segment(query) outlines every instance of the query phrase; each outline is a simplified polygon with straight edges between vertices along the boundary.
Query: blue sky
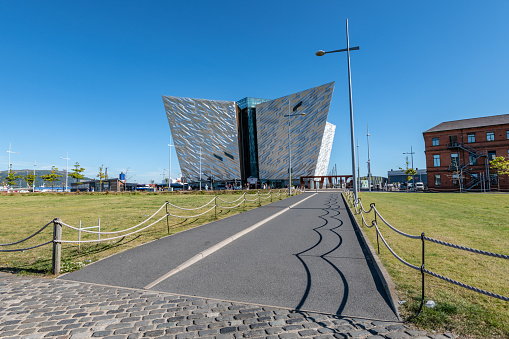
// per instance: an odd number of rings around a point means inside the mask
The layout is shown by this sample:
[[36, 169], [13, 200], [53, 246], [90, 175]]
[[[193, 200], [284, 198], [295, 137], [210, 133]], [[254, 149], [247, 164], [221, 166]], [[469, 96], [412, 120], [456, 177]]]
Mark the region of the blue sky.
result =
[[[35, 160], [38, 169], [65, 168], [65, 155], [69, 153], [70, 165], [78, 161], [90, 177], [95, 177], [101, 164], [108, 166], [110, 177], [128, 169], [129, 180], [141, 183], [151, 180], [162, 181], [163, 170], [168, 168], [169, 129], [161, 97], [165, 95], [224, 100], [238, 100], [247, 96], [272, 99], [334, 81], [336, 85], [328, 120], [337, 126], [329, 167], [337, 164], [339, 174], [349, 174], [351, 170], [347, 62], [345, 52], [318, 57], [313, 54], [317, 51], [346, 48], [345, 20], [349, 18], [350, 46], [360, 46], [360, 50], [351, 52], [352, 80], [356, 138], [359, 142], [361, 176], [367, 172], [366, 126], [369, 122], [372, 174], [386, 176], [388, 170], [405, 166], [405, 154], [413, 146], [415, 168], [425, 168], [423, 132], [443, 121], [509, 113], [509, 1], [300, 1], [81, 1], [0, 1], [0, 169], [8, 169], [8, 147], [11, 142], [13, 169], [32, 168]], [[172, 177], [180, 172], [173, 149]]]

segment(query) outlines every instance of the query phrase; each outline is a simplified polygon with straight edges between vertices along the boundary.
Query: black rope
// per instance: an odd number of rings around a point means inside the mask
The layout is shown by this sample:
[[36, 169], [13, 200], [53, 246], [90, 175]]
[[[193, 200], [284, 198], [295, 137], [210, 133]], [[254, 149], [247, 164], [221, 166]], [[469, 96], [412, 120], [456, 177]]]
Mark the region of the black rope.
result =
[[491, 292], [474, 287], [457, 281], [446, 277], [428, 270], [424, 269], [424, 272], [430, 275], [438, 278], [443, 280], [461, 287], [463, 287], [475, 292], [481, 293], [486, 295], [492, 297], [506, 301], [509, 301], [509, 297], [507, 297]]
[[29, 250], [46, 245], [53, 242], [53, 240], [48, 241], [48, 242], [37, 245], [30, 247], [21, 249], [5, 250], [0, 250], [0, 252], [16, 252]]
[[441, 245], [448, 246], [454, 248], [472, 252], [474, 253], [486, 255], [504, 259], [509, 259], [509, 255], [506, 255], [490, 252], [485, 251], [471, 248], [446, 242], [431, 238], [427, 237], [424, 237], [424, 239]]
[[[4, 244], [0, 244], [0, 246], [8, 246], [17, 244], [25, 241], [29, 239], [38, 234], [51, 224], [53, 223], [53, 219], [39, 230], [30, 236], [26, 238], [16, 242]], [[7, 251], [2, 251], [5, 252]]]

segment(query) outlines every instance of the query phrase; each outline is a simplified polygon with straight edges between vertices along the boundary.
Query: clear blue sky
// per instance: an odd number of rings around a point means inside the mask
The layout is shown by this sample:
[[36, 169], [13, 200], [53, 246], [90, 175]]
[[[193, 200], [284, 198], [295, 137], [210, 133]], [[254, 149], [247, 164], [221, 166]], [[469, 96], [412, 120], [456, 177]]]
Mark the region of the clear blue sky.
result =
[[[328, 120], [337, 126], [329, 167], [336, 163], [340, 174], [351, 174], [347, 65], [345, 52], [318, 57], [313, 54], [317, 51], [346, 48], [345, 19], [349, 19], [351, 46], [359, 45], [361, 50], [351, 52], [352, 79], [356, 138], [359, 142], [361, 175], [367, 172], [366, 124], [369, 122], [372, 174], [386, 176], [388, 170], [405, 166], [405, 154], [413, 145], [415, 168], [425, 168], [424, 146], [422, 132], [444, 121], [509, 113], [509, 1], [371, 1], [307, 0], [279, 1], [269, 0], [247, 1], [0, 1], [0, 169], [8, 169], [8, 147], [11, 142], [13, 169], [32, 168], [35, 160], [38, 169], [65, 168], [65, 155], [69, 153], [70, 165], [77, 161], [84, 167], [88, 176], [95, 177], [101, 164], [109, 167], [109, 175], [114, 176], [128, 168], [131, 181], [163, 180], [163, 170], [168, 168], [168, 144], [170, 132], [161, 97], [165, 95], [224, 100], [238, 100], [247, 96], [273, 99], [336, 80], [336, 85]], [[180, 172], [173, 149], [172, 177]]]

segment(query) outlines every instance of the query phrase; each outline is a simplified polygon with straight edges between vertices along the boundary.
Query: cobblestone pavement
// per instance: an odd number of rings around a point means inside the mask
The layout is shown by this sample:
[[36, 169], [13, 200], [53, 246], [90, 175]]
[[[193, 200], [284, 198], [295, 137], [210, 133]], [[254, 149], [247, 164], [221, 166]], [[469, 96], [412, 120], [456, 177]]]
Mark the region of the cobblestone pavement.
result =
[[286, 309], [185, 296], [141, 290], [106, 286], [51, 279], [20, 277], [0, 272], [0, 338], [91, 338], [100, 337], [120, 339], [129, 338], [172, 338], [179, 339], [202, 338], [232, 339], [243, 338], [256, 338], [279, 339], [306, 338], [455, 338], [452, 334], [437, 335], [414, 330], [401, 323], [342, 317], [313, 313], [293, 311]]

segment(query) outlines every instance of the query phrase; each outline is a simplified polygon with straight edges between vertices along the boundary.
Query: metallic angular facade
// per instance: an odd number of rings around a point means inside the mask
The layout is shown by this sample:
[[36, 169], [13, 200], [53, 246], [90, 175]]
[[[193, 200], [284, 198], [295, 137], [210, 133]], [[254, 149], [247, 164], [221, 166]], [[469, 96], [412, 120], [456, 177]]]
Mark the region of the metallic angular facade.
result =
[[[326, 130], [327, 118], [334, 87], [333, 82], [256, 105], [258, 136], [259, 178], [264, 179], [276, 179], [283, 180], [288, 179], [289, 157], [288, 117], [283, 116], [290, 114], [306, 113], [306, 116], [297, 116], [291, 117], [290, 126], [292, 165], [293, 177], [320, 175], [327, 169], [335, 128], [334, 124]], [[294, 113], [293, 108], [301, 102], [302, 102]]]
[[323, 176], [327, 175], [327, 171], [330, 158], [330, 153], [331, 155], [333, 141], [335, 133], [336, 126], [328, 122], [327, 121], [325, 128], [322, 140], [321, 148], [318, 156], [316, 169], [314, 176]]
[[246, 98], [237, 102], [186, 98], [182, 97], [162, 96], [176, 151], [183, 176], [190, 182], [198, 182], [200, 175], [200, 158], [202, 171], [202, 182], [212, 175], [216, 181], [232, 181], [236, 179], [246, 180], [250, 175], [263, 180], [288, 180], [289, 159], [288, 114], [306, 114], [290, 117], [290, 128], [293, 179], [297, 179], [301, 176], [313, 176], [326, 175], [336, 126], [326, 122], [334, 88], [334, 81], [327, 84], [272, 100], [253, 98]]
[[181, 97], [163, 96], [163, 101], [180, 166], [183, 176], [191, 181], [198, 181], [200, 177], [200, 164], [201, 162], [202, 181], [206, 181], [207, 177], [211, 175], [218, 180], [229, 180], [240, 179], [240, 171], [237, 116], [237, 104], [233, 101], [225, 101], [185, 98]]

